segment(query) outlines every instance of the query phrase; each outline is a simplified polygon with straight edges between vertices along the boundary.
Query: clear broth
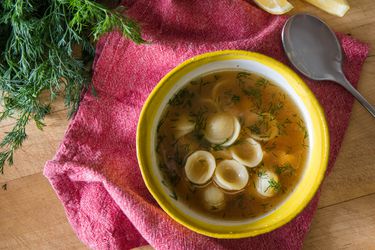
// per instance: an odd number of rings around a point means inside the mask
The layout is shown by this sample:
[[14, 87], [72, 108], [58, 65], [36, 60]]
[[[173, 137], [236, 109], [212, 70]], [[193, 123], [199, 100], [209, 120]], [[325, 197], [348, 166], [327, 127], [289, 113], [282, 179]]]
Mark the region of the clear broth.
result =
[[[157, 128], [157, 139], [156, 150], [159, 166], [164, 178], [163, 182], [171, 191], [171, 197], [184, 203], [192, 209], [208, 217], [238, 220], [260, 216], [268, 212], [285, 200], [298, 183], [304, 168], [308, 151], [309, 138], [304, 121], [298, 108], [291, 98], [282, 89], [265, 78], [249, 72], [228, 70], [206, 74], [191, 81], [171, 99], [163, 112]], [[196, 150], [206, 150], [213, 154], [217, 162], [231, 158], [226, 147], [209, 143], [202, 134], [206, 117], [213, 112], [218, 112], [211, 106], [212, 102], [206, 100], [211, 100], [219, 106], [220, 110], [236, 115], [242, 125], [239, 140], [246, 138], [262, 129], [257, 116], [268, 113], [277, 120], [278, 136], [268, 141], [260, 141], [264, 155], [263, 160], [257, 167], [247, 169], [249, 176], [249, 182], [243, 190], [233, 193], [224, 190], [226, 203], [225, 208], [221, 210], [206, 207], [202, 198], [202, 190], [208, 185], [212, 185], [212, 180], [205, 185], [199, 186], [189, 182], [185, 175], [184, 168], [187, 157]], [[278, 175], [280, 185], [275, 196], [269, 198], [259, 195], [255, 189], [254, 178], [267, 168]], [[196, 123], [192, 132], [176, 140], [174, 132], [176, 121], [183, 116], [187, 117]], [[221, 83], [221, 87], [214, 88]]]

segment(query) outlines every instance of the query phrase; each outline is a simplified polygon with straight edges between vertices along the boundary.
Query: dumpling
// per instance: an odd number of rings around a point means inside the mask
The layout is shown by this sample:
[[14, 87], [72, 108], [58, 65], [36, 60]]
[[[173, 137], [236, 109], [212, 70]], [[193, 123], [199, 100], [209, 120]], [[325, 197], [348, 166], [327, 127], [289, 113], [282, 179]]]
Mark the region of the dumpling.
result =
[[231, 114], [225, 113], [217, 113], [210, 115], [207, 119], [204, 134], [205, 138], [210, 142], [214, 144], [219, 144], [223, 146], [228, 146], [234, 143], [240, 134], [241, 126], [237, 118]]
[[202, 199], [204, 206], [207, 210], [214, 211], [218, 211], [222, 210], [225, 206], [225, 195], [222, 190], [221, 190], [213, 184], [211, 184], [203, 190]]
[[216, 162], [214, 156], [209, 152], [200, 150], [195, 152], [188, 157], [185, 166], [185, 172], [187, 179], [191, 182], [195, 184], [200, 185], [207, 183], [212, 177], [216, 167]]
[[198, 109], [205, 112], [214, 113], [218, 112], [218, 110], [219, 110], [217, 105], [212, 99], [208, 98], [203, 98], [193, 104], [194, 106], [198, 107]]
[[216, 168], [214, 176], [214, 180], [217, 185], [222, 188], [229, 191], [237, 191], [243, 189], [247, 185], [249, 177], [246, 167], [234, 160], [224, 160], [219, 163]]
[[278, 135], [279, 132], [277, 120], [271, 114], [267, 113], [262, 113], [258, 115], [258, 117], [257, 121], [247, 128], [250, 130], [250, 136], [256, 140], [261, 141], [266, 141], [270, 140], [274, 138]]
[[182, 115], [179, 117], [175, 118], [175, 121], [171, 124], [173, 124], [172, 128], [173, 130], [173, 134], [175, 139], [178, 139], [183, 136], [193, 131], [195, 127], [195, 123], [192, 119], [192, 118], [186, 115]]
[[222, 111], [234, 113], [237, 115], [241, 112], [241, 108], [239, 106], [241, 100], [240, 99], [241, 94], [239, 90], [235, 81], [224, 80], [222, 81], [217, 83], [213, 89], [212, 90], [212, 98], [218, 106]]
[[254, 179], [255, 187], [259, 195], [263, 197], [271, 197], [278, 193], [280, 191], [281, 185], [280, 185], [278, 176], [273, 172], [269, 170], [259, 170], [257, 174]]
[[258, 142], [251, 138], [247, 138], [247, 139], [235, 145], [231, 146], [230, 150], [233, 158], [234, 159], [240, 163], [250, 168], [255, 167], [262, 161], [263, 156], [263, 152], [261, 146]]

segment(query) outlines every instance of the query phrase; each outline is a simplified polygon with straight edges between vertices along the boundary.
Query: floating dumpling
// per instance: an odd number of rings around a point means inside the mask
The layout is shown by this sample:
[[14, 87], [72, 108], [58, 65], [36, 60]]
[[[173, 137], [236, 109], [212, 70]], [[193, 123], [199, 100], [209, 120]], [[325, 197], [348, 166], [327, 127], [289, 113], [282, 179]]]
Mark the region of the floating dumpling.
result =
[[218, 211], [222, 210], [225, 206], [225, 195], [222, 190], [221, 190], [214, 185], [212, 184], [210, 185], [204, 189], [203, 194], [203, 201], [202, 201], [206, 209], [212, 211]]
[[247, 138], [246, 140], [242, 141], [241, 141], [235, 145], [231, 146], [230, 150], [233, 158], [234, 159], [240, 163], [250, 168], [255, 167], [262, 161], [263, 156], [263, 152], [261, 146], [258, 142], [251, 138]]
[[241, 98], [240, 99], [241, 94], [239, 88], [238, 90], [237, 83], [234, 81], [221, 80], [223, 81], [219, 82], [218, 82], [212, 90], [212, 98], [218, 105], [222, 111], [229, 112], [235, 112], [233, 113], [238, 114], [241, 112], [241, 108], [239, 106]]
[[254, 181], [256, 190], [261, 196], [266, 197], [271, 197], [278, 193], [280, 191], [281, 185], [280, 185], [278, 176], [273, 172], [268, 170], [259, 170], [256, 176]]
[[173, 129], [173, 134], [175, 139], [178, 139], [183, 136], [193, 131], [195, 127], [195, 123], [191, 118], [186, 115], [183, 115], [175, 119]]
[[210, 115], [207, 119], [204, 134], [205, 138], [210, 142], [214, 144], [219, 144], [223, 146], [228, 146], [234, 143], [238, 137], [241, 129], [241, 125], [236, 117], [227, 113], [217, 113]]
[[188, 157], [185, 166], [185, 172], [187, 179], [191, 182], [195, 184], [200, 185], [207, 183], [212, 177], [215, 170], [216, 164], [214, 156], [209, 152], [200, 150], [195, 152]]
[[249, 177], [246, 167], [234, 160], [224, 160], [219, 163], [215, 171], [214, 178], [215, 183], [220, 187], [226, 190], [231, 191], [237, 191], [243, 189], [247, 185]]
[[221, 80], [220, 82], [216, 83], [215, 87], [212, 90], [212, 99], [216, 102], [221, 106], [228, 107], [228, 106], [233, 104], [231, 100], [231, 96], [227, 93], [229, 93], [234, 90], [233, 86], [233, 82], [228, 80]]
[[259, 141], [267, 141], [272, 139], [276, 137], [279, 133], [277, 121], [271, 114], [267, 113], [262, 113], [258, 115], [258, 119], [255, 123], [248, 127], [250, 131], [252, 139], [253, 138]]
[[211, 99], [207, 98], [204, 98], [195, 103], [199, 107], [197, 108], [205, 112], [216, 113], [218, 111], [218, 107], [216, 103]]

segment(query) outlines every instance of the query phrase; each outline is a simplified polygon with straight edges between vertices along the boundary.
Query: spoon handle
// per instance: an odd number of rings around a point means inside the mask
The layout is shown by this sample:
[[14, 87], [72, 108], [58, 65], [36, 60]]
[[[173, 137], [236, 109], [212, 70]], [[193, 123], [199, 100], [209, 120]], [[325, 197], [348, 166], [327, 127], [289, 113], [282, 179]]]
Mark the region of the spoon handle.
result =
[[338, 83], [341, 85], [354, 96], [361, 105], [366, 108], [371, 115], [375, 118], [375, 107], [368, 102], [352, 85], [346, 78], [342, 73], [343, 78], [337, 79]]

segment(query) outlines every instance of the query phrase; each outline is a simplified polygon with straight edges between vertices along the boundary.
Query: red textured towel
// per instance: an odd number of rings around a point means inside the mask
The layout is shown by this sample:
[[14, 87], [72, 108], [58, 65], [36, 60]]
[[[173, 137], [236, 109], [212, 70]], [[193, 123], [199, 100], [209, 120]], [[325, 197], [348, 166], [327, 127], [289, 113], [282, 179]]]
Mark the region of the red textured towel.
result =
[[[54, 159], [46, 164], [44, 173], [50, 181], [64, 206], [70, 223], [80, 239], [91, 248], [102, 249], [127, 249], [149, 243], [157, 249], [296, 249], [301, 247], [318, 202], [319, 192], [303, 212], [288, 224], [272, 232], [257, 237], [235, 240], [222, 240], [206, 237], [193, 232], [175, 222], [162, 211], [145, 187], [138, 166], [136, 156], [136, 127], [141, 107], [154, 86], [167, 72], [186, 59], [205, 52], [226, 49], [238, 49], [260, 52], [288, 64], [281, 45], [280, 32], [287, 17], [270, 15], [243, 1], [229, 0], [225, 1], [209, 0], [204, 1], [178, 0], [136, 0], [129, 4], [129, 14], [142, 23], [145, 38], [153, 43], [139, 46], [124, 39], [116, 32], [112, 33], [101, 39], [97, 48], [98, 53], [95, 63], [93, 82], [98, 92], [98, 99], [87, 92], [84, 96], [78, 112], [70, 124], [63, 141]], [[353, 98], [341, 88], [333, 84], [322, 84], [306, 80], [320, 101], [325, 110], [329, 124], [331, 140], [331, 150], [329, 169], [331, 169], [335, 160], [347, 126], [353, 102]], [[368, 51], [367, 46], [346, 36], [340, 36], [345, 56], [345, 74], [352, 83], [356, 84], [359, 78], [360, 70]]]

